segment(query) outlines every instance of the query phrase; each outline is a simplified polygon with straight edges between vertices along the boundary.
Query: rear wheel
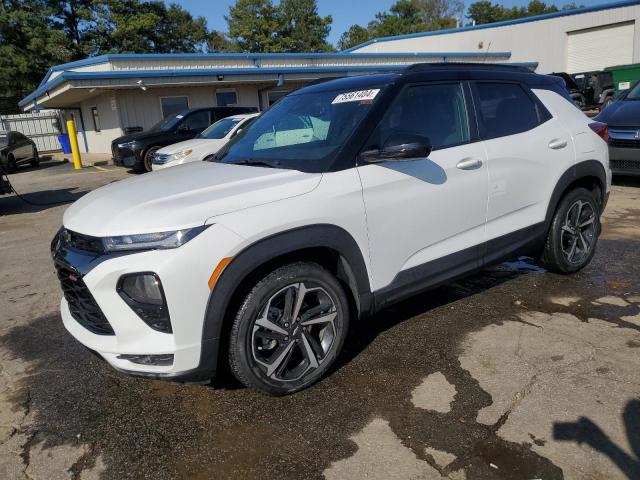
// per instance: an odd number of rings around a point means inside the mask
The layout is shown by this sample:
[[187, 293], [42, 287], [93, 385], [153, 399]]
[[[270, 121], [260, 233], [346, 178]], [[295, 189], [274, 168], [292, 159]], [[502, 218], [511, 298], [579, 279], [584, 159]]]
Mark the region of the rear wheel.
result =
[[542, 256], [542, 262], [547, 269], [559, 273], [574, 273], [585, 267], [591, 260], [595, 252], [596, 243], [601, 230], [599, 205], [593, 193], [585, 188], [578, 188], [567, 193], [558, 206], [552, 222], [545, 247]]
[[229, 354], [230, 367], [235, 377], [245, 385], [270, 395], [281, 395], [298, 391], [315, 383], [331, 366], [342, 348], [348, 328], [349, 318], [349, 306], [344, 290], [336, 278], [321, 266], [313, 263], [301, 262], [279, 268], [259, 281], [246, 297], [235, 318], [230, 335]]
[[150, 147], [146, 152], [144, 156], [143, 163], [144, 170], [148, 172], [152, 171], [152, 162], [154, 154], [162, 147]]
[[38, 167], [40, 164], [39, 154], [37, 148], [35, 147], [33, 147], [32, 159], [31, 162], [30, 161], [32, 167]]

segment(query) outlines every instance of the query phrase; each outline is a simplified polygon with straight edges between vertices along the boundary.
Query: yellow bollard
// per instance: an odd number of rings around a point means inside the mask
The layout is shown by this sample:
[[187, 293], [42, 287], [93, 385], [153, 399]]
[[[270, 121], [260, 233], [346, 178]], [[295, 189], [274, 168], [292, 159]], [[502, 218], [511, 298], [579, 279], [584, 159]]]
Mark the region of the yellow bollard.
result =
[[74, 122], [73, 120], [67, 120], [67, 129], [70, 141], [71, 146], [74, 169], [82, 169], [82, 164], [77, 138]]

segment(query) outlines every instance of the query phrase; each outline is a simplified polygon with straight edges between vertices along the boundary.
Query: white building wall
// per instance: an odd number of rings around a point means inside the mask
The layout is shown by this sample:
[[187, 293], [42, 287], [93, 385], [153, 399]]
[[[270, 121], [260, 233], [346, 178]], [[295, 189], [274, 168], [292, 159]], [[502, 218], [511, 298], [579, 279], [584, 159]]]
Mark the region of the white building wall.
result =
[[[125, 127], [139, 126], [146, 130], [158, 122], [161, 118], [160, 98], [164, 96], [187, 96], [190, 108], [208, 107], [215, 106], [215, 94], [216, 87], [174, 87], [149, 89], [145, 91], [138, 89], [122, 90], [102, 93], [80, 103], [85, 127], [85, 132], [90, 153], [109, 153], [111, 149], [111, 142], [116, 138], [123, 135]], [[238, 106], [258, 107], [258, 87], [251, 85], [222, 85], [217, 88], [237, 90]], [[97, 106], [101, 127], [100, 133], [95, 131], [91, 109]], [[84, 151], [84, 142], [78, 124], [79, 143]]]
[[[96, 153], [109, 153], [111, 150], [111, 141], [123, 134], [117, 109], [116, 100], [116, 96], [114, 92], [110, 92], [101, 94], [84, 101], [80, 103], [89, 152]], [[94, 127], [94, 123], [91, 108], [97, 107], [101, 129], [98, 133]], [[83, 139], [81, 139], [81, 132], [78, 132], [79, 138], [79, 145], [84, 149]], [[81, 126], [76, 124], [76, 129], [80, 130]]]
[[431, 35], [377, 42], [359, 48], [353, 53], [431, 52], [482, 51], [512, 51], [511, 62], [539, 62], [538, 73], [545, 73], [567, 71], [567, 38], [569, 32], [625, 22], [634, 21], [635, 27], [632, 63], [640, 63], [640, 5], [597, 11], [499, 27], [477, 29], [437, 35]]

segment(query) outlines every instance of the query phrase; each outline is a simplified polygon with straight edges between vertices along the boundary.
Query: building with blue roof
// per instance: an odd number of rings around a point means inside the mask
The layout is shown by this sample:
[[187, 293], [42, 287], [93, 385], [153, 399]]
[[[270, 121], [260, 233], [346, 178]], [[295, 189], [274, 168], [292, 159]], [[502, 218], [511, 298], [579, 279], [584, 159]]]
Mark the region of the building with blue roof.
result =
[[149, 128], [166, 115], [187, 108], [234, 105], [258, 107], [261, 111], [287, 93], [318, 79], [369, 73], [397, 71], [411, 64], [422, 62], [500, 62], [521, 63], [534, 67], [541, 73], [591, 71], [618, 64], [640, 63], [640, 0], [626, 0], [607, 4], [515, 20], [462, 28], [375, 39], [344, 52], [325, 54], [136, 54], [104, 55], [52, 67], [34, 92], [20, 101], [22, 110], [59, 109], [66, 118], [73, 118], [79, 131], [81, 149], [92, 152], [109, 153], [113, 140], [132, 128]]

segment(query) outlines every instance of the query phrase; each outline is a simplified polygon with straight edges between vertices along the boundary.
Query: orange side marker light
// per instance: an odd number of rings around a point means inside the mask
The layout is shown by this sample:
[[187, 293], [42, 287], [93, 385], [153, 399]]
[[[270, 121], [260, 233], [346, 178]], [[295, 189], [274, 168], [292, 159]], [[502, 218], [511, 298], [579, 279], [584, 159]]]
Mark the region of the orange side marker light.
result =
[[218, 279], [228, 264], [229, 264], [233, 257], [224, 257], [218, 264], [214, 270], [208, 282], [209, 289], [213, 289]]

